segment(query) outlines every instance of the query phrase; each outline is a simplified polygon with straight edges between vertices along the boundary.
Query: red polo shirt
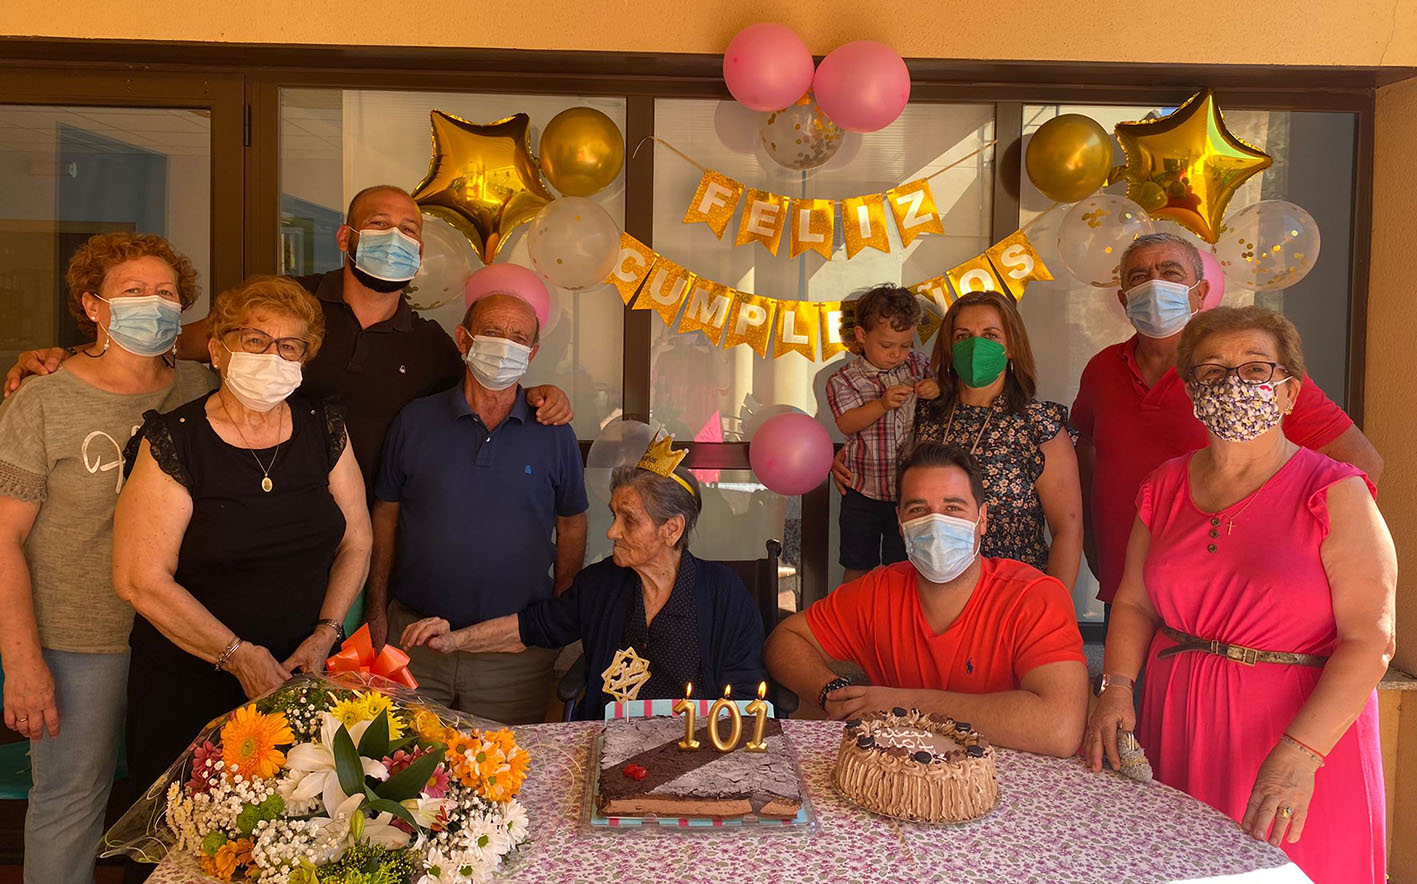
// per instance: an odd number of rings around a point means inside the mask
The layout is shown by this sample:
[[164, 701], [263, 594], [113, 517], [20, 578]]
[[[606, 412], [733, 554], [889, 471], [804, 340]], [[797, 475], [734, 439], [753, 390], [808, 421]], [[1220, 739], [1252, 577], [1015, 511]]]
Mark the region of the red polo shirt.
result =
[[[1136, 336], [1101, 350], [1085, 367], [1072, 411], [1073, 422], [1081, 435], [1091, 438], [1096, 450], [1096, 466], [1090, 495], [1099, 571], [1099, 599], [1110, 603], [1120, 583], [1128, 540], [1135, 517], [1135, 498], [1142, 479], [1169, 459], [1207, 446], [1207, 432], [1196, 418], [1184, 384], [1174, 368], [1167, 370], [1154, 388], [1147, 388], [1135, 359]], [[1305, 380], [1292, 413], [1283, 422], [1284, 435], [1297, 444], [1315, 450], [1332, 442], [1354, 423], [1310, 378]]]

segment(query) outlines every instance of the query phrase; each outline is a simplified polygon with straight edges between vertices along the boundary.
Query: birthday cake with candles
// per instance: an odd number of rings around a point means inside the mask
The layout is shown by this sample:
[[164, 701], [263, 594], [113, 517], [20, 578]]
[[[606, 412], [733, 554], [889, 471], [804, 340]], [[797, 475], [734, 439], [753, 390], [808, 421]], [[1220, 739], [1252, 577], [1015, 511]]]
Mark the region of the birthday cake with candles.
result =
[[[684, 716], [615, 719], [605, 722], [600, 760], [597, 808], [605, 816], [634, 816], [738, 818], [753, 815], [771, 818], [791, 818], [802, 808], [802, 781], [779, 720], [767, 718], [763, 731], [764, 751], [748, 751], [751, 727], [725, 751], [715, 747], [708, 736], [705, 718], [697, 720], [692, 748], [680, 748], [688, 739]], [[719, 732], [729, 731], [721, 722]]]
[[965, 722], [897, 707], [890, 711], [874, 712], [846, 722], [834, 774], [834, 784], [843, 795], [863, 808], [890, 817], [912, 821], [959, 822], [982, 817], [993, 809], [998, 799], [994, 749]]

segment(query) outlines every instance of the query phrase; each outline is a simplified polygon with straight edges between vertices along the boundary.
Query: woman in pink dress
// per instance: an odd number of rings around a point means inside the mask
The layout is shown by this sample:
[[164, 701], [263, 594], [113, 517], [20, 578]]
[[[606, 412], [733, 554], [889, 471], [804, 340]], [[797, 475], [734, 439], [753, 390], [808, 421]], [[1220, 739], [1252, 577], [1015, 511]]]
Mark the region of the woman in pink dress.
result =
[[[1179, 345], [1178, 364], [1209, 437], [1209, 448], [1164, 463], [1143, 482], [1137, 497], [1138, 518], [1129, 541], [1124, 579], [1115, 600], [1105, 652], [1103, 690], [1084, 737], [1083, 752], [1092, 769], [1100, 771], [1104, 754], [1115, 767], [1118, 733], [1135, 731], [1160, 780], [1222, 810], [1253, 836], [1279, 846], [1317, 883], [1384, 881], [1385, 809], [1375, 689], [1393, 652], [1396, 559], [1392, 540], [1372, 497], [1373, 487], [1359, 470], [1287, 441], [1279, 426], [1305, 377], [1298, 332], [1283, 315], [1258, 308], [1216, 308], [1190, 320]], [[1131, 689], [1146, 662], [1139, 724]]]

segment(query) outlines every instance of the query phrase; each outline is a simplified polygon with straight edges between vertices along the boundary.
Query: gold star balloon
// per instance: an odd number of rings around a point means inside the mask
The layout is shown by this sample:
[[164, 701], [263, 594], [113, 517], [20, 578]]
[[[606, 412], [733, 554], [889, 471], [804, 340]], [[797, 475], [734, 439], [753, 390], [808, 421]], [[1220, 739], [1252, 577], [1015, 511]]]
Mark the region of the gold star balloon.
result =
[[1127, 196], [1155, 218], [1170, 218], [1213, 244], [1217, 239], [1224, 213], [1233, 195], [1248, 178], [1271, 165], [1271, 156], [1237, 138], [1228, 129], [1209, 89], [1192, 96], [1173, 113], [1158, 119], [1119, 123], [1114, 131], [1126, 157]]
[[492, 123], [476, 124], [436, 109], [430, 113], [433, 145], [429, 171], [411, 194], [424, 213], [445, 220], [465, 235], [485, 264], [493, 261], [509, 233], [517, 226], [531, 220], [553, 196], [541, 179], [538, 165], [530, 150], [528, 114], [520, 113]]

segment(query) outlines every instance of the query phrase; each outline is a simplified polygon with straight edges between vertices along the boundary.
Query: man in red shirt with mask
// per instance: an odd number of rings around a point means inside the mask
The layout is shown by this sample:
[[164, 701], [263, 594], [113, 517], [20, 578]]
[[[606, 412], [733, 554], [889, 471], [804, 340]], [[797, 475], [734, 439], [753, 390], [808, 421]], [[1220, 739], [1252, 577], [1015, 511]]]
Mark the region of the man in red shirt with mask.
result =
[[[1105, 348], [1092, 358], [1084, 370], [1071, 416], [1080, 436], [1076, 444], [1084, 498], [1085, 552], [1090, 567], [1100, 584], [1099, 598], [1109, 607], [1121, 579], [1127, 542], [1135, 517], [1135, 497], [1142, 479], [1168, 459], [1205, 447], [1207, 437], [1175, 366], [1179, 339], [1188, 319], [1202, 308], [1209, 288], [1198, 251], [1192, 243], [1174, 234], [1160, 233], [1138, 237], [1122, 256], [1118, 297], [1137, 333], [1126, 341]], [[1384, 461], [1349, 417], [1308, 378], [1283, 426], [1289, 440], [1360, 468], [1376, 483]]]

